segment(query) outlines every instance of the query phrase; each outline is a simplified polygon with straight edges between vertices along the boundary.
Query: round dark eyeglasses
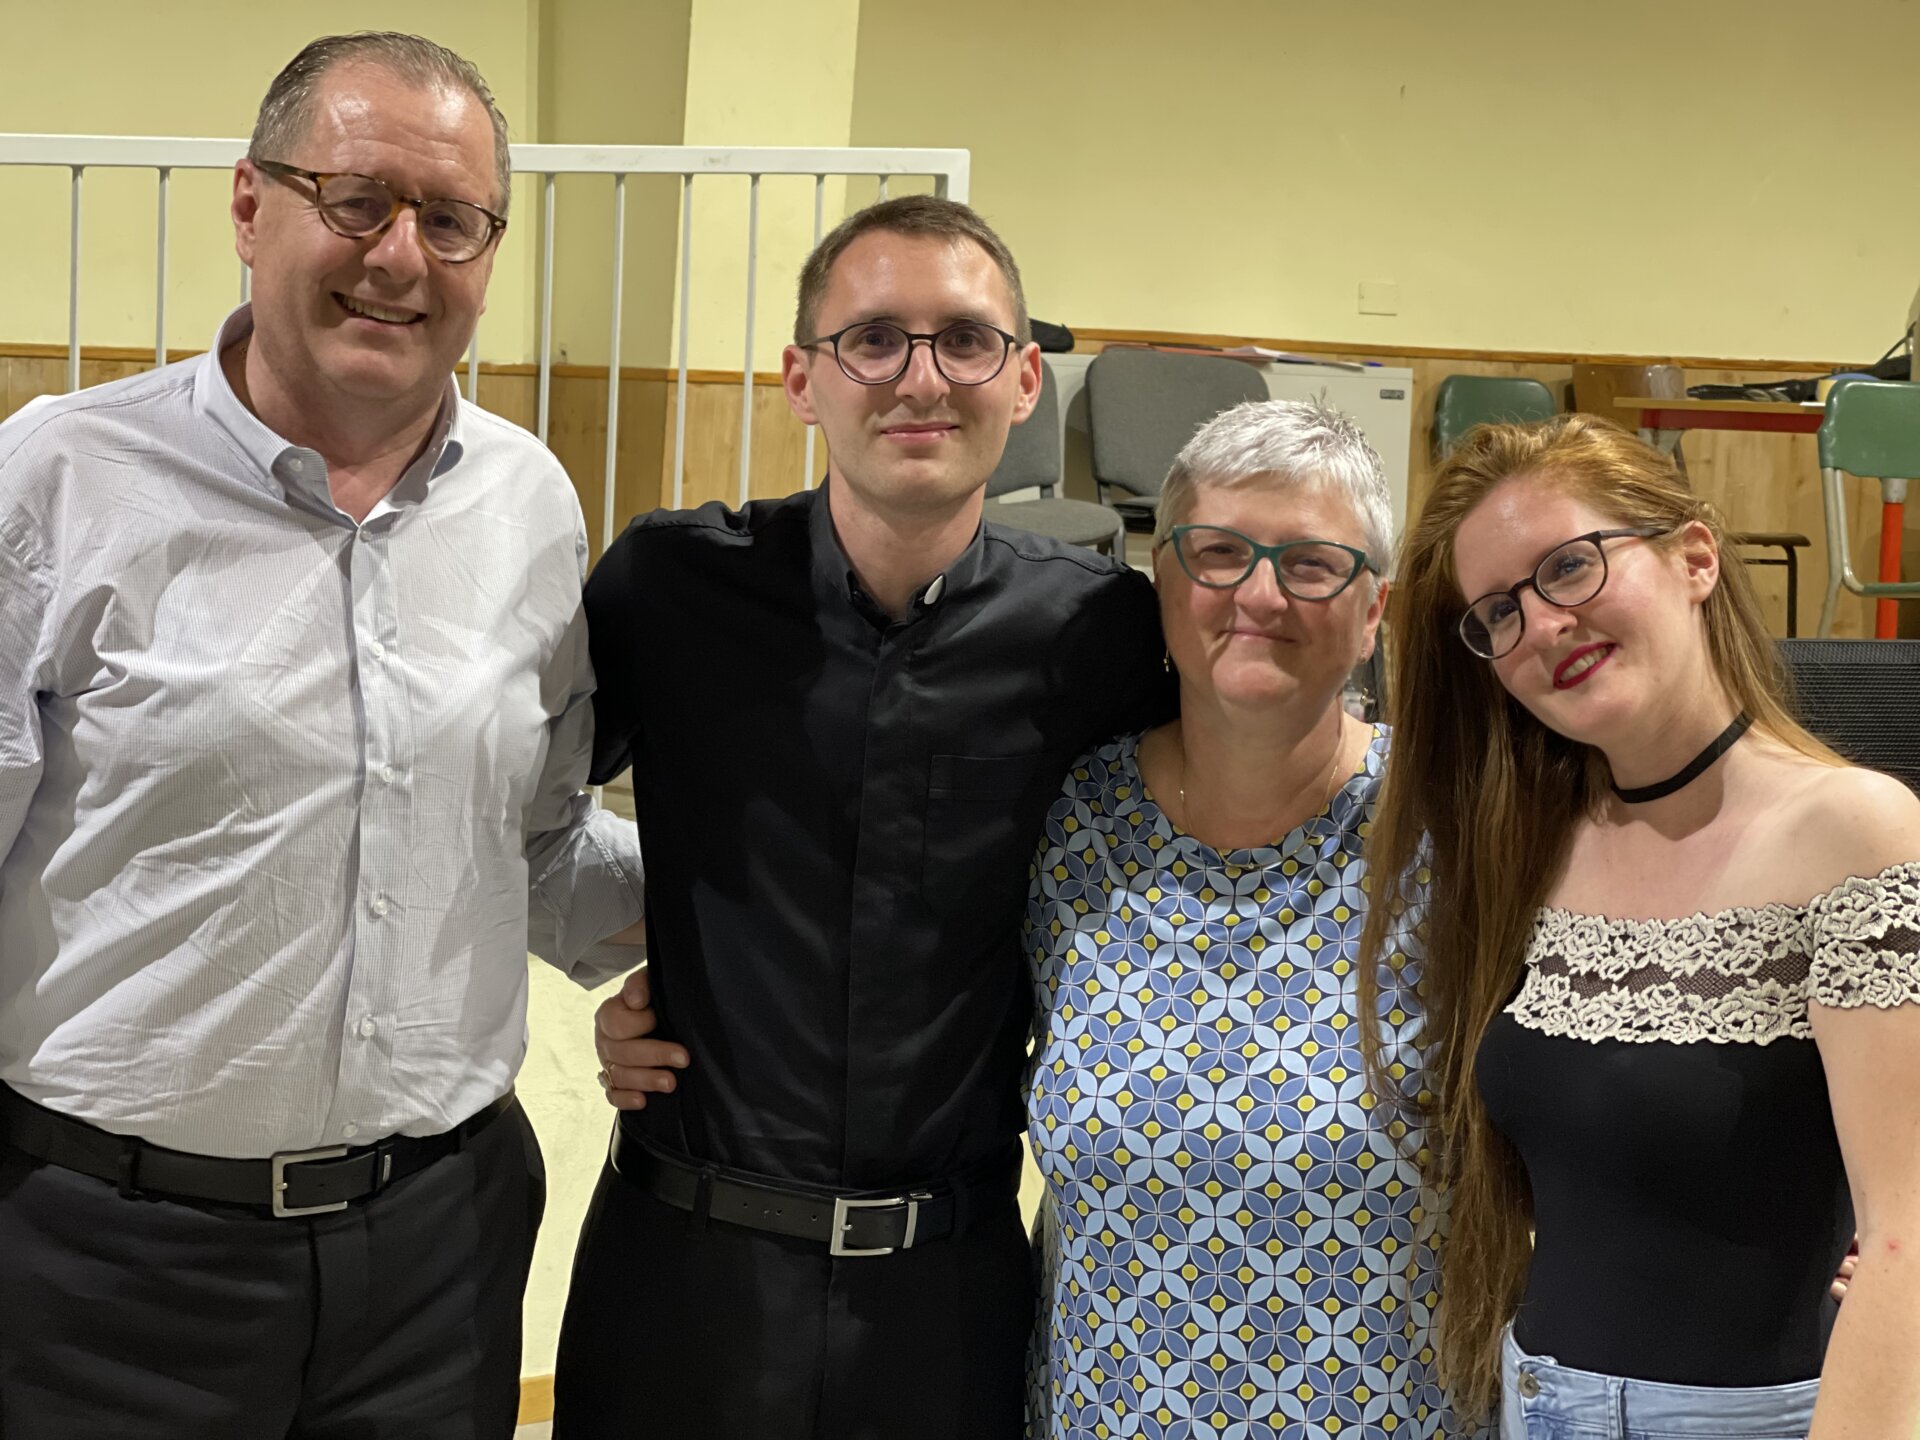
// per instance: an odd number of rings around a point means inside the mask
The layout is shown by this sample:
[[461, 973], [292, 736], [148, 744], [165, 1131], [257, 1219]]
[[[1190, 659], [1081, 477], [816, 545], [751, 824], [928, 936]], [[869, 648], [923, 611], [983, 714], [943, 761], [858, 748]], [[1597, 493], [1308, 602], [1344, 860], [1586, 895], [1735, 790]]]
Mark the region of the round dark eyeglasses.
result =
[[1529, 587], [1547, 603], [1564, 609], [1592, 601], [1603, 589], [1609, 574], [1603, 541], [1619, 538], [1649, 538], [1670, 533], [1671, 526], [1643, 526], [1599, 530], [1564, 542], [1548, 554], [1529, 577], [1504, 590], [1491, 592], [1472, 602], [1458, 622], [1459, 637], [1474, 654], [1487, 659], [1499, 659], [1515, 649], [1524, 631], [1525, 615], [1519, 596]]
[[1210, 589], [1232, 589], [1249, 578], [1263, 558], [1270, 562], [1281, 590], [1295, 599], [1314, 601], [1328, 600], [1345, 591], [1363, 571], [1380, 572], [1361, 549], [1332, 541], [1304, 539], [1266, 546], [1231, 528], [1205, 525], [1176, 525], [1162, 543], [1172, 545], [1181, 568], [1194, 583]]
[[506, 220], [477, 205], [456, 199], [418, 199], [400, 195], [379, 179], [358, 174], [312, 172], [273, 161], [253, 160], [252, 165], [286, 184], [300, 179], [313, 187], [311, 201], [322, 222], [332, 233], [357, 240], [384, 232], [404, 207], [415, 210], [417, 242], [426, 255], [447, 264], [463, 264], [479, 257], [506, 226]]
[[1017, 337], [985, 322], [958, 322], [933, 333], [916, 333], [887, 322], [858, 322], [831, 334], [800, 342], [801, 349], [830, 344], [839, 366], [849, 379], [864, 385], [881, 385], [896, 382], [908, 369], [914, 344], [927, 343], [937, 370], [949, 383], [968, 386], [984, 385], [1000, 374], [1013, 347], [1019, 343]]

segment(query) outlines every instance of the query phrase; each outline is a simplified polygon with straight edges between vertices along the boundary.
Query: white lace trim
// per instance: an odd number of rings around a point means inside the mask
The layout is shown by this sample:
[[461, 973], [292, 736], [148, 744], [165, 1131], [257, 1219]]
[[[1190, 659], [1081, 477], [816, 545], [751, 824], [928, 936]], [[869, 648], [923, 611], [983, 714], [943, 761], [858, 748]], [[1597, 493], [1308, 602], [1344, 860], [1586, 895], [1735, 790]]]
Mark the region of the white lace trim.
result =
[[1737, 908], [1673, 920], [1617, 919], [1546, 908], [1535, 923], [1523, 986], [1506, 1012], [1537, 1033], [1591, 1041], [1753, 1043], [1812, 1038], [1809, 1002], [1840, 1008], [1920, 1003], [1920, 862], [1908, 862], [1866, 878], [1855, 877], [1803, 906], [1778, 904]]

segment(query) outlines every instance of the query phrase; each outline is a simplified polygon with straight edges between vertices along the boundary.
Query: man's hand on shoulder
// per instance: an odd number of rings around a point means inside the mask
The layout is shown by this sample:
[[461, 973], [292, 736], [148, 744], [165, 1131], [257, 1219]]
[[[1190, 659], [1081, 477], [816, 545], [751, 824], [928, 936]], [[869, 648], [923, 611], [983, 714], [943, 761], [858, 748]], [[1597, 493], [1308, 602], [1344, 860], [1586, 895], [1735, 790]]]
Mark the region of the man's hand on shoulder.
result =
[[687, 1051], [674, 1043], [648, 1038], [657, 1027], [657, 1016], [651, 1006], [648, 972], [645, 966], [629, 974], [618, 993], [601, 1004], [595, 1016], [595, 1047], [601, 1066], [598, 1077], [609, 1103], [619, 1110], [643, 1110], [649, 1093], [671, 1093], [677, 1082], [674, 1071], [689, 1065]]

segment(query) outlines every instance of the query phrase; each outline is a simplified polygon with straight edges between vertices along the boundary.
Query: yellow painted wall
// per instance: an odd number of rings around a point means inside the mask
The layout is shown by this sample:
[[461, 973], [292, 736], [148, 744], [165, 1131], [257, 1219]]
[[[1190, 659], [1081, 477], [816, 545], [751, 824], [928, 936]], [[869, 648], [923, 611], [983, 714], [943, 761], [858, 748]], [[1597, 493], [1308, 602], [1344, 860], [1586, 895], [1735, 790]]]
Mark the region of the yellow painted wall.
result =
[[[693, 0], [544, 0], [542, 11], [540, 139], [549, 144], [680, 144], [686, 107], [688, 31]], [[611, 176], [562, 177], [556, 184], [556, 259], [553, 339], [555, 358], [588, 365], [607, 362], [611, 329], [610, 286], [614, 208]], [[627, 182], [621, 344], [622, 365], [667, 364], [674, 308], [680, 183], [677, 177], [634, 177]]]
[[[1159, 0], [969, 0], [962, 23], [931, 24], [920, 0], [863, 0], [854, 142], [964, 146], [973, 150], [973, 198], [1005, 232], [1021, 261], [1036, 314], [1085, 327], [1155, 328], [1395, 345], [1872, 360], [1898, 335], [1920, 276], [1920, 201], [1909, 122], [1920, 7], [1894, 0], [1814, 6], [1777, 0], [1632, 0], [1521, 6], [1508, 0], [1383, 0], [1344, 6], [1293, 0], [1213, 0], [1171, 8]], [[1397, 282], [1398, 316], [1358, 314], [1360, 281]]]
[[[320, 34], [364, 28], [412, 29], [448, 45], [477, 63], [497, 96], [515, 140], [530, 139], [537, 105], [537, 0], [340, 0], [329, 3], [261, 4], [254, 0], [89, 0], [50, 5], [36, 0], [0, 0], [0, 132], [119, 134], [229, 137], [249, 134], [260, 99], [273, 75], [304, 43]], [[90, 345], [150, 345], [154, 339], [155, 182], [150, 172], [91, 172], [84, 181], [82, 339]], [[68, 186], [64, 171], [0, 172], [0, 213], [8, 217], [0, 242], [8, 267], [0, 293], [0, 340], [63, 344], [67, 338]], [[225, 210], [231, 182], [225, 172], [175, 176], [170, 204], [169, 345], [200, 348], [209, 342], [221, 317], [239, 298], [239, 267]], [[519, 359], [529, 351], [533, 227], [517, 208], [497, 266], [481, 340], [489, 357]]]
[[[473, 56], [492, 80], [519, 138], [958, 145], [974, 150], [974, 199], [1004, 226], [1026, 268], [1038, 312], [1084, 326], [1220, 330], [1366, 343], [1864, 360], [1891, 341], [1920, 276], [1910, 243], [1920, 207], [1898, 121], [1920, 41], [1920, 8], [1895, 0], [1859, 0], [1815, 12], [1783, 0], [1621, 0], [1524, 9], [1496, 0], [1327, 6], [1296, 0], [1214, 0], [1173, 13], [1153, 0], [972, 0], [964, 26], [935, 20], [913, 0], [833, 0], [822, 9], [752, 0], [343, 0], [335, 6], [1, 0], [0, 130], [243, 134], [271, 70], [314, 32], [370, 24], [416, 27]], [[152, 179], [107, 173], [89, 177], [84, 332], [95, 343], [151, 342]], [[65, 178], [47, 173], [0, 179], [10, 276], [0, 295], [0, 339], [65, 340]], [[200, 344], [239, 288], [217, 175], [176, 179], [169, 339]], [[631, 193], [628, 360], [664, 362], [672, 279], [663, 231], [678, 219], [669, 181]], [[604, 359], [605, 203], [563, 194], [568, 246], [555, 338], [574, 359]], [[758, 362], [770, 364], [811, 212], [808, 182], [768, 182]], [[489, 359], [530, 356], [535, 216], [523, 193], [482, 340]], [[697, 364], [738, 366], [742, 345], [732, 285], [695, 283]], [[736, 195], [698, 207], [695, 221], [737, 249], [745, 213]], [[1358, 313], [1362, 280], [1399, 286], [1396, 316]], [[842, 57], [857, 16], [857, 67]]]
[[[683, 144], [709, 146], [844, 146], [850, 143], [862, 0], [811, 0], [807, 5], [782, 5], [763, 0], [693, 0]], [[690, 290], [690, 364], [715, 368], [743, 368], [746, 362], [745, 289], [749, 202], [746, 179], [696, 183], [694, 221], [697, 230]], [[813, 243], [815, 180], [804, 177], [765, 177], [760, 184], [753, 368], [777, 370], [782, 349], [791, 337], [796, 275]], [[829, 229], [845, 210], [846, 184], [831, 181], [824, 199], [824, 225]]]

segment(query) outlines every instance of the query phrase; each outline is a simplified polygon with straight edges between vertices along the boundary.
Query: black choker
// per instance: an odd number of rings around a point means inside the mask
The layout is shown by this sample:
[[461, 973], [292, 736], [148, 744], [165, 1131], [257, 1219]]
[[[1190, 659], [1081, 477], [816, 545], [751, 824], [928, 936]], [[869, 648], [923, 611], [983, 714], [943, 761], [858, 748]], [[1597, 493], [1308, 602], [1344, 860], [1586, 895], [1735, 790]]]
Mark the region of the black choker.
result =
[[1743, 712], [1679, 772], [1666, 780], [1645, 787], [1623, 788], [1610, 781], [1611, 788], [1621, 801], [1632, 804], [1648, 802], [1673, 794], [1694, 780], [1731, 748], [1750, 726], [1751, 718]]

